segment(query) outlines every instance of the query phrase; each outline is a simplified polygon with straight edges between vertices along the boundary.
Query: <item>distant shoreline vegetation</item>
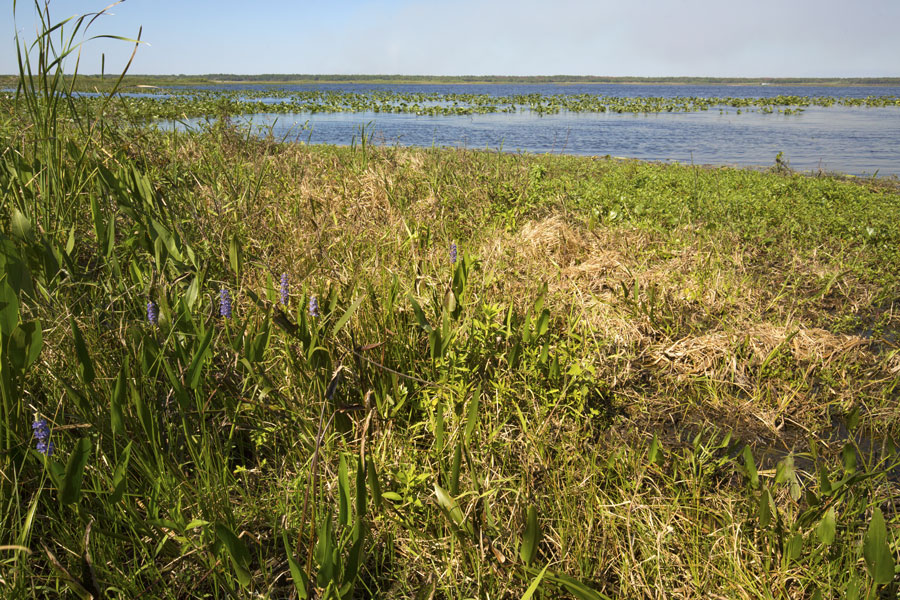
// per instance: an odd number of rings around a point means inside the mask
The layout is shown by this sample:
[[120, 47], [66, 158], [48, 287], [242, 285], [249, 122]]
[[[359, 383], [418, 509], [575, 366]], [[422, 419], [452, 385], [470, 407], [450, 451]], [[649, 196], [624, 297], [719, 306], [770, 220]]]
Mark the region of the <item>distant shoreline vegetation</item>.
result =
[[[321, 74], [264, 74], [252, 75], [230, 74], [172, 75], [126, 75], [122, 83], [128, 85], [165, 85], [240, 84], [245, 83], [274, 84], [384, 83], [407, 84], [615, 84], [678, 85], [744, 85], [847, 86], [900, 85], [900, 77], [812, 78], [748, 78], [726, 77], [623, 77], [560, 75], [538, 76], [472, 76]], [[82, 74], [78, 76], [82, 84], [107, 81], [112, 85], [116, 78], [108, 76]], [[18, 78], [13, 75], [0, 75], [0, 84], [8, 85]]]

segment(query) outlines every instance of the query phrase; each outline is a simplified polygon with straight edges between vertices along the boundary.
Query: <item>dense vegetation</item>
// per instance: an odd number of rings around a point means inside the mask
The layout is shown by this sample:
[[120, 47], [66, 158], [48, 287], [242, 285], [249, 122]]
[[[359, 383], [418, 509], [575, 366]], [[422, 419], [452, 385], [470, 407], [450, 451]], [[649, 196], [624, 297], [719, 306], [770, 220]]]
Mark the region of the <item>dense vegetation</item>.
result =
[[[0, 591], [8, 598], [366, 597], [515, 598], [725, 597], [820, 598], [896, 597], [900, 479], [895, 441], [899, 431], [900, 194], [892, 181], [797, 176], [781, 165], [769, 173], [558, 156], [533, 156], [439, 149], [307, 146], [257, 138], [223, 120], [197, 133], [167, 133], [125, 124], [117, 99], [81, 102], [63, 93], [63, 78], [25, 64], [22, 93], [0, 103]], [[51, 53], [45, 34], [33, 52]]]

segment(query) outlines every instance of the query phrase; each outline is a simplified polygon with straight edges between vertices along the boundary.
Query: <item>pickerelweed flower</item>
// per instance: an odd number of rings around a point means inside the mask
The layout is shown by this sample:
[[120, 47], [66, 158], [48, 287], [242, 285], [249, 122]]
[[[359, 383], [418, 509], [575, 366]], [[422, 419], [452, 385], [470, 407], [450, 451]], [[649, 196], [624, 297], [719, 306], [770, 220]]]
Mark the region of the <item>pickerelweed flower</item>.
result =
[[456, 264], [457, 260], [457, 247], [456, 243], [451, 243], [450, 248], [450, 260], [451, 264]]
[[319, 317], [319, 306], [317, 300], [315, 296], [311, 296], [309, 303], [309, 315], [314, 318]]
[[289, 281], [287, 273], [282, 273], [281, 278], [280, 297], [280, 301], [282, 305], [287, 305], [289, 297]]
[[232, 319], [232, 303], [229, 291], [225, 288], [222, 288], [220, 292], [220, 314], [223, 318], [228, 319]]
[[157, 325], [158, 323], [159, 310], [157, 305], [152, 300], [147, 302], [147, 316], [148, 322], [152, 325]]
[[49, 425], [45, 419], [39, 419], [32, 423], [33, 435], [38, 440], [36, 446], [37, 451], [48, 456], [52, 456], [54, 449], [54, 443], [49, 440], [50, 434]]

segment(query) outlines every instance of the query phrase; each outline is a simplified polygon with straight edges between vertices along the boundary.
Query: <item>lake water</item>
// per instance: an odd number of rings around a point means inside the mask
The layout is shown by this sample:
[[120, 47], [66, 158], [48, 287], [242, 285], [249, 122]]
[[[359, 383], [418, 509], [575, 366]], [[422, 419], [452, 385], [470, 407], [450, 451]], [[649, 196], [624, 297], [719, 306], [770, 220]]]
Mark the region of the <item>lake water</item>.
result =
[[[772, 165], [780, 151], [793, 169], [804, 171], [834, 171], [859, 175], [900, 175], [900, 107], [834, 107], [808, 107], [796, 114], [765, 113], [754, 110], [727, 108], [687, 113], [620, 114], [614, 113], [563, 113], [540, 116], [527, 110], [511, 113], [440, 116], [370, 112], [255, 114], [243, 120], [280, 138], [312, 143], [347, 144], [359, 139], [363, 127], [375, 144], [410, 146], [444, 146], [475, 149], [627, 157], [658, 161], [755, 167]], [[246, 90], [323, 91], [362, 93], [373, 91], [510, 96], [518, 94], [592, 94], [621, 97], [715, 97], [762, 98], [782, 95], [864, 98], [868, 96], [900, 96], [900, 86], [822, 87], [796, 86], [598, 85], [406, 85], [336, 84], [332, 85], [273, 86], [250, 85], [206, 86], [200, 89]]]

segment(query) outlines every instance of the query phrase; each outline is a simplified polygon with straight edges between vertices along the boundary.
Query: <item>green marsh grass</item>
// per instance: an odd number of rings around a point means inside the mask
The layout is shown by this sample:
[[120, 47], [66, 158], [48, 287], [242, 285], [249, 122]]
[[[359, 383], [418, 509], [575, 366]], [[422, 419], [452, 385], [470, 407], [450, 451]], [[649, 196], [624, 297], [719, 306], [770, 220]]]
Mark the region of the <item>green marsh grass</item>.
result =
[[[201, 133], [167, 133], [128, 125], [106, 112], [92, 112], [93, 127], [78, 126], [85, 104], [25, 87], [3, 126], [0, 301], [2, 416], [0, 420], [0, 588], [6, 597], [264, 597], [617, 598], [622, 597], [875, 598], [896, 595], [900, 353], [897, 348], [900, 193], [890, 182], [556, 156], [532, 156], [440, 149], [301, 146], [258, 137], [223, 120]], [[37, 452], [31, 423], [46, 418], [56, 448], [51, 457]], [[231, 294], [231, 318], [220, 317], [221, 289]], [[286, 305], [281, 300], [281, 274], [290, 282]], [[159, 307], [156, 322], [147, 320], [148, 301]]]

